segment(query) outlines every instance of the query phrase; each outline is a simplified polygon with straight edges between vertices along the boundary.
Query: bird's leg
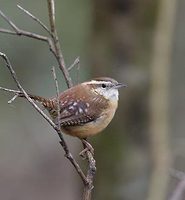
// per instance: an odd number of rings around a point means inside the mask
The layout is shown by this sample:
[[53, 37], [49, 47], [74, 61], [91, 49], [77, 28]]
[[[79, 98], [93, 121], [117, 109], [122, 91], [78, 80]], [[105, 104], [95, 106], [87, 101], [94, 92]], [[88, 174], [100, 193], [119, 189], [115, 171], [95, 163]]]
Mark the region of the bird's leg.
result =
[[94, 155], [94, 149], [91, 144], [87, 141], [87, 137], [86, 139], [82, 139], [83, 147], [84, 145], [84, 151], [86, 149], [91, 152], [92, 155]]
[[80, 156], [85, 159], [86, 158], [86, 154], [88, 150], [93, 156], [94, 154], [94, 150], [92, 146], [88, 141], [87, 143], [87, 139], [81, 139], [84, 149], [79, 153]]

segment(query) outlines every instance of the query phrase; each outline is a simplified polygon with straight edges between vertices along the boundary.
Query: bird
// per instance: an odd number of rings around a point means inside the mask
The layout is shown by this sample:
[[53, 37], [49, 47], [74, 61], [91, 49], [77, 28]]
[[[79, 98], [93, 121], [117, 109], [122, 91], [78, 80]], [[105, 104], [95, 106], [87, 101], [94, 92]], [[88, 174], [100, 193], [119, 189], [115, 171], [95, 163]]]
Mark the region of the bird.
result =
[[[86, 139], [91, 136], [93, 136], [103, 131], [109, 124], [113, 118], [117, 109], [118, 105], [119, 94], [118, 89], [122, 87], [127, 87], [127, 84], [118, 83], [115, 79], [107, 77], [98, 77], [100, 78], [95, 78], [89, 81], [83, 82], [72, 87], [59, 94], [58, 98], [57, 97], [47, 98], [39, 96], [29, 94], [30, 98], [42, 104], [49, 113], [53, 121], [56, 125], [60, 125], [62, 132], [71, 136], [77, 137], [81, 139]], [[19, 94], [20, 97], [25, 97], [24, 94]], [[58, 113], [58, 100], [59, 100], [59, 106], [60, 110]], [[59, 112], [61, 116], [58, 117]]]

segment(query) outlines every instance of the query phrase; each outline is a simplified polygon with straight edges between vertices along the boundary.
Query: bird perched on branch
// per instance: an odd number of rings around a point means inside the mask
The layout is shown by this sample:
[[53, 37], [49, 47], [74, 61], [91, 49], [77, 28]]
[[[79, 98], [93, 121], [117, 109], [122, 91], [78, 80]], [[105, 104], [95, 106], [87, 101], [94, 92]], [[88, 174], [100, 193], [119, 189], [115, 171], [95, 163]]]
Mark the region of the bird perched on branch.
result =
[[[119, 97], [118, 89], [121, 87], [126, 87], [126, 85], [119, 83], [115, 80], [111, 78], [105, 77], [97, 78], [90, 81], [84, 82], [70, 88], [63, 92], [59, 95], [59, 99], [56, 97], [47, 99], [43, 97], [33, 95], [29, 95], [33, 100], [37, 101], [43, 105], [48, 111], [54, 123], [57, 124], [59, 123], [62, 131], [67, 134], [73, 136], [77, 137], [81, 139], [85, 139], [90, 136], [92, 136], [100, 132], [108, 126], [114, 116], [116, 110], [118, 105], [118, 95]], [[59, 100], [60, 115], [58, 118], [58, 101]], [[24, 97], [24, 94], [19, 94], [20, 97]]]

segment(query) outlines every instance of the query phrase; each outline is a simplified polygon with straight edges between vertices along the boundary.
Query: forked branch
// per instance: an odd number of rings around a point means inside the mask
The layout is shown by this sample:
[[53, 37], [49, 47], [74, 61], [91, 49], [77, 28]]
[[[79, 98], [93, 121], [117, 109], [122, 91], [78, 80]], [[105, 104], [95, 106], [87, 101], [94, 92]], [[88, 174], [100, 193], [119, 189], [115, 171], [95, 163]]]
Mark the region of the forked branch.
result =
[[[4, 19], [10, 26], [12, 30], [0, 28], [0, 32], [7, 34], [10, 34], [19, 36], [23, 36], [39, 40], [48, 43], [50, 49], [57, 61], [66, 81], [68, 87], [71, 87], [73, 85], [69, 72], [74, 66], [79, 64], [79, 58], [77, 58], [71, 66], [67, 68], [64, 59], [61, 49], [57, 32], [56, 28], [55, 17], [55, 9], [54, 0], [47, 0], [49, 17], [50, 28], [49, 28], [35, 16], [25, 9], [18, 5], [19, 10], [20, 9], [32, 19], [38, 23], [50, 36], [44, 36], [39, 34], [26, 31], [19, 28], [0, 10], [0, 14]], [[81, 178], [84, 184], [83, 200], [90, 200], [93, 187], [93, 183], [94, 177], [96, 170], [96, 163], [91, 152], [87, 151], [86, 154], [88, 163], [87, 174], [85, 175], [81, 169], [79, 165], [73, 157], [68, 148], [67, 144], [64, 139], [59, 126], [56, 125], [38, 106], [29, 96], [29, 95], [24, 89], [20, 83], [14, 70], [8, 58], [5, 54], [0, 52], [0, 55], [4, 60], [8, 69], [9, 70], [14, 81], [18, 89], [19, 90], [14, 90], [5, 88], [0, 86], [0, 90], [6, 91], [14, 94], [13, 98], [7, 103], [12, 103], [18, 96], [23, 94], [27, 100], [34, 108], [53, 128], [57, 133], [60, 139], [60, 143], [63, 148], [65, 152], [65, 155], [69, 160]], [[58, 117], [59, 115], [59, 96], [58, 83], [56, 77], [55, 69], [53, 67], [53, 74], [55, 82], [57, 96], [58, 102]]]
[[13, 68], [8, 58], [5, 54], [0, 52], [0, 55], [4, 60], [8, 69], [10, 72], [13, 79], [19, 90], [13, 90], [1, 87], [0, 86], [0, 90], [2, 90], [8, 92], [14, 93], [15, 95], [14, 97], [18, 96], [20, 94], [24, 94], [25, 97], [28, 101], [34, 108], [53, 128], [57, 133], [61, 141], [60, 142], [65, 152], [65, 156], [71, 161], [72, 165], [73, 165], [80, 176], [82, 180], [85, 185], [87, 184], [87, 180], [86, 177], [82, 171], [80, 167], [73, 157], [69, 150], [69, 149], [66, 143], [60, 130], [56, 125], [37, 105], [29, 96], [28, 94], [21, 85]]
[[73, 86], [71, 78], [67, 69], [61, 49], [59, 40], [56, 27], [55, 20], [55, 7], [54, 0], [48, 0], [48, 7], [49, 17], [50, 27], [52, 35], [53, 43], [55, 50], [55, 55], [58, 62], [59, 66], [62, 71], [65, 78], [66, 82], [68, 86], [69, 87]]

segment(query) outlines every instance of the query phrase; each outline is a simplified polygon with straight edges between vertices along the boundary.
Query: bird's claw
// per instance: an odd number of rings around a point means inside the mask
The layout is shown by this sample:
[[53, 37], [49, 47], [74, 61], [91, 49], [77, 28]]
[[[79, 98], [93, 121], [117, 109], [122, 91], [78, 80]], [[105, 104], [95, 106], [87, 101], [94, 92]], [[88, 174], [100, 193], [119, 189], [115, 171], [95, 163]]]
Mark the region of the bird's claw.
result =
[[82, 139], [82, 141], [84, 148], [79, 154], [83, 159], [86, 159], [87, 155], [86, 157], [87, 152], [90, 152], [93, 156], [94, 154], [94, 150], [91, 144], [84, 139]]

